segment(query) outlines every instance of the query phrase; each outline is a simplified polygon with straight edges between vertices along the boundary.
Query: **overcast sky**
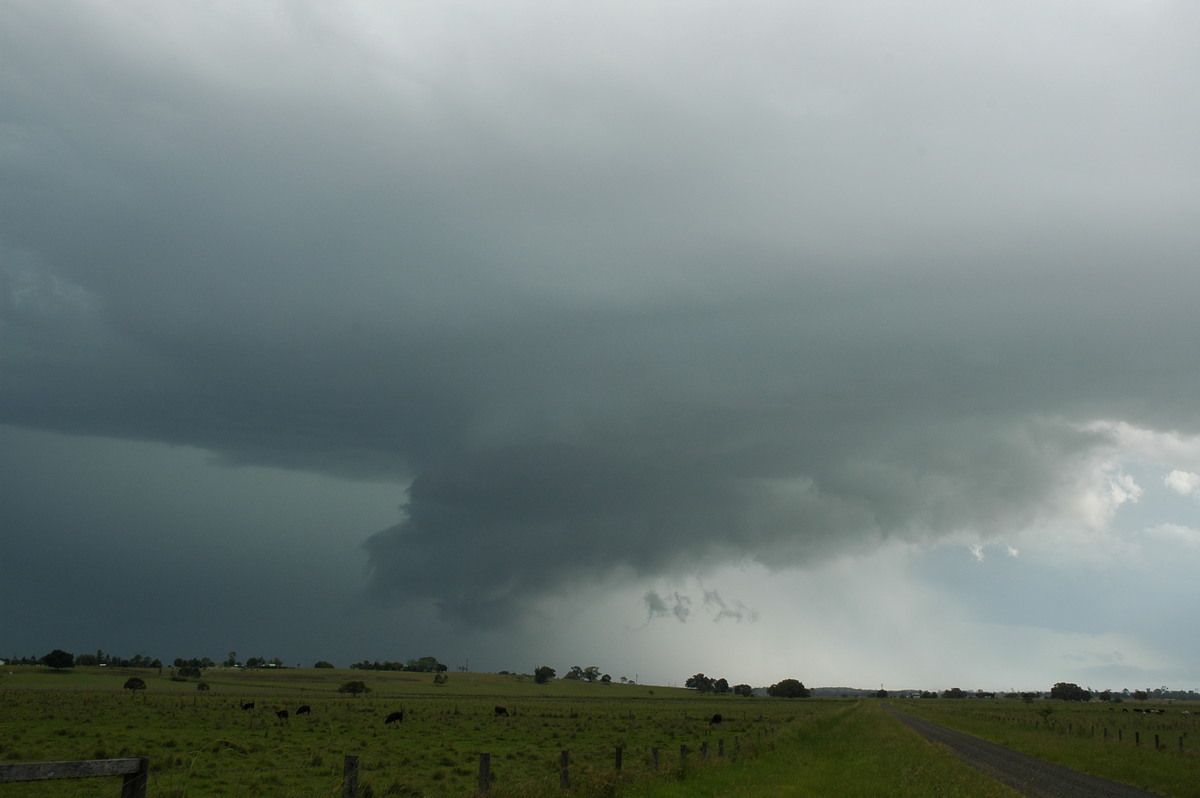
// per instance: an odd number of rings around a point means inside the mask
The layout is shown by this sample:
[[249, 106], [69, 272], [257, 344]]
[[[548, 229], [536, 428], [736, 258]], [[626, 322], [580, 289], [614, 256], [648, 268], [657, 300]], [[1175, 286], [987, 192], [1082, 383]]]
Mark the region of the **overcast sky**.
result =
[[290, 665], [431, 656], [476, 670], [588, 667], [646, 682], [679, 684], [696, 671], [758, 685], [795, 677], [811, 686], [1046, 689], [1059, 680], [1099, 688], [1200, 687], [1200, 20], [1200, 5], [1164, 0], [833, 2], [212, 2], [0, 0], [0, 656], [102, 650], [164, 658], [278, 656]]

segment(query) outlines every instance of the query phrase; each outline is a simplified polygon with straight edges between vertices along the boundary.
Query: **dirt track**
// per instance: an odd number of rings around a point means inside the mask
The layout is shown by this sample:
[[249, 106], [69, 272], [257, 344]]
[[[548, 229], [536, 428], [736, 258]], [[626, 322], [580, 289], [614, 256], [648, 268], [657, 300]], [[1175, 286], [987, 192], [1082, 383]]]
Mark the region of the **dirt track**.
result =
[[968, 763], [1006, 784], [1028, 795], [1043, 798], [1162, 798], [1158, 794], [1053, 764], [932, 722], [899, 712], [885, 705], [884, 709], [932, 742], [944, 744]]

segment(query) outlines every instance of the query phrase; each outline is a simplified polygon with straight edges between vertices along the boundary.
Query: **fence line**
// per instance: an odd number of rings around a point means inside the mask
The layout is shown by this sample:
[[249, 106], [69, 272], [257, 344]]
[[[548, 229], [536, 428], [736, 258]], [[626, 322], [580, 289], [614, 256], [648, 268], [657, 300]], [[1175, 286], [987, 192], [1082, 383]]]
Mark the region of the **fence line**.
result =
[[[0, 764], [0, 783], [43, 780], [123, 776], [121, 798], [146, 798], [149, 769], [149, 760], [146, 756], [115, 759], [61, 761]], [[347, 754], [343, 761], [341, 798], [358, 798], [359, 756]], [[479, 755], [478, 794], [487, 795], [492, 785], [491, 754], [483, 751]], [[562, 790], [570, 790], [570, 750], [562, 750], [560, 754], [559, 783]], [[619, 776], [623, 771], [624, 746], [616, 746], [614, 752], [614, 771]], [[679, 754], [680, 769], [687, 769], [689, 750], [687, 744], [681, 744]], [[659, 749], [653, 746], [650, 750], [650, 761], [653, 772], [659, 770]], [[724, 739], [718, 743], [718, 757], [724, 758]], [[707, 742], [701, 744], [701, 758], [708, 758]]]

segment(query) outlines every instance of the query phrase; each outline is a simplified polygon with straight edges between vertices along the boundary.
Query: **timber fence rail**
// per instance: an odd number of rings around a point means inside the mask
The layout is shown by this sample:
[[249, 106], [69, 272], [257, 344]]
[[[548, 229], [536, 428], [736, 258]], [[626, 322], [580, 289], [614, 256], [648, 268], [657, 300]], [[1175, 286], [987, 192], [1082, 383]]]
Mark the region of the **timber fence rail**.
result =
[[48, 780], [123, 776], [121, 798], [146, 798], [149, 767], [149, 759], [144, 757], [129, 758], [0, 764], [0, 783]]

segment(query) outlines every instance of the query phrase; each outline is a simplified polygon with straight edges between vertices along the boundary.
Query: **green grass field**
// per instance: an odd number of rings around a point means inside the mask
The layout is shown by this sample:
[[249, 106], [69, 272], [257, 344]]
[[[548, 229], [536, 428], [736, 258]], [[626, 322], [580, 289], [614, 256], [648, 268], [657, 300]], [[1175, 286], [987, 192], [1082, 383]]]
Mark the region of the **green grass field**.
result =
[[[898, 709], [1050, 761], [1177, 798], [1200, 798], [1200, 718], [1185, 704], [1158, 704], [1143, 702], [1126, 702], [1116, 705], [1097, 702], [1085, 703], [1043, 700], [1027, 703], [1016, 700], [935, 699], [891, 702]], [[1145, 715], [1135, 710], [1146, 708], [1163, 708], [1164, 715]]]
[[[340, 796], [344, 756], [359, 756], [359, 795], [374, 798], [390, 795], [464, 798], [477, 793], [480, 753], [490, 753], [493, 798], [560, 797], [560, 755], [570, 751], [570, 795], [657, 798], [693, 796], [1012, 796], [1017, 794], [970, 768], [943, 749], [929, 744], [881, 710], [877, 701], [713, 697], [678, 688], [555, 680], [539, 686], [528, 676], [451, 673], [447, 684], [435, 685], [430, 674], [317, 669], [207, 671], [202, 679], [211, 689], [199, 692], [196, 682], [171, 681], [169, 671], [86, 668], [56, 673], [37, 668], [8, 668], [0, 677], [0, 763], [149, 756], [151, 798], [205, 798], [209, 796]], [[1023, 724], [1045, 719], [1020, 702], [937, 701], [900, 702], [905, 709], [971, 732], [984, 727], [999, 741], [1020, 747]], [[1127, 745], [1134, 758], [1122, 766], [1170, 775], [1121, 779], [1170, 795], [1197, 795], [1195, 755]], [[0, 789], [5, 798], [119, 795], [119, 779], [6, 783]], [[1033, 737], [1102, 745], [1077, 734], [1035, 728]], [[356, 698], [336, 691], [349, 680], [366, 681], [372, 692]], [[1055, 723], [1091, 723], [1090, 706], [1077, 717], [1063, 710], [1053, 716]], [[1068, 764], [1105, 775], [1113, 765], [1082, 759]], [[148, 689], [133, 694], [121, 688], [130, 675], [144, 679]], [[403, 709], [403, 723], [386, 725], [385, 717]], [[312, 707], [311, 716], [294, 714], [303, 703]], [[622, 771], [615, 769], [616, 748], [622, 748]], [[496, 717], [495, 706], [504, 706], [511, 716]], [[712, 714], [722, 713], [723, 723], [710, 726]], [[275, 715], [281, 708], [292, 714], [285, 722]], [[653, 768], [651, 749], [658, 749], [658, 769]], [[1125, 751], [1114, 743], [1101, 751]]]
[[[704, 697], [684, 689], [555, 680], [542, 686], [525, 676], [450, 673], [448, 683], [436, 686], [430, 674], [336, 670], [211, 670], [202, 679], [211, 689], [199, 692], [196, 682], [171, 681], [168, 672], [90, 668], [57, 673], [28, 667], [0, 680], [0, 760], [10, 762], [148, 756], [151, 763], [152, 796], [337, 795], [345, 754], [360, 757], [360, 795], [465, 796], [476, 792], [480, 752], [490, 753], [496, 794], [558, 794], [560, 752], [570, 750], [572, 780], [583, 793], [589, 785], [611, 783], [617, 746], [623, 749], [623, 775], [631, 781], [651, 769], [651, 748], [659, 748], [662, 770], [678, 769], [681, 745], [688, 746], [697, 765], [704, 745], [715, 760], [723, 743], [728, 762], [747, 757], [798, 718], [828, 710], [822, 703]], [[96, 795], [95, 781], [5, 784], [4, 795]], [[356, 697], [336, 692], [339, 685], [351, 680], [364, 680], [372, 692]], [[133, 694], [121, 688], [130, 675], [144, 679], [148, 689]], [[403, 723], [385, 725], [387, 714], [403, 709]], [[726, 718], [720, 726], [710, 727], [709, 718], [719, 711]], [[302, 703], [313, 707], [310, 716], [295, 715]], [[495, 706], [505, 706], [511, 716], [496, 717]], [[275, 716], [283, 708], [292, 714], [286, 722]], [[253, 700], [256, 709], [243, 712], [240, 704]]]

